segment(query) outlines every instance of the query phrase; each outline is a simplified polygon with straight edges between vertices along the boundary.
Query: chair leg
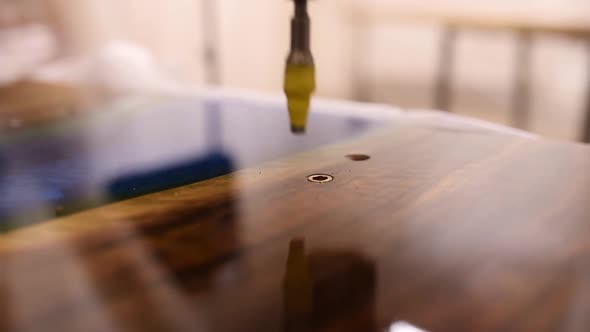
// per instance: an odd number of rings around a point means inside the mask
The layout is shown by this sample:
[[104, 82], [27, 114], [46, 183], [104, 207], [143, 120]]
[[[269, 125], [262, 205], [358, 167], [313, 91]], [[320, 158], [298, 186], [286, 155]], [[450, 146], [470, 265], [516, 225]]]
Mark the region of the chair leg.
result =
[[205, 83], [211, 85], [221, 85], [221, 72], [219, 54], [219, 37], [220, 39], [218, 28], [219, 21], [218, 20], [218, 12], [219, 8], [216, 0], [201, 0], [202, 6], [202, 11], [203, 43], [204, 52], [203, 57], [203, 67], [205, 75]]
[[445, 26], [443, 29], [440, 41], [439, 58], [436, 88], [434, 98], [434, 107], [439, 110], [450, 111], [451, 97], [451, 88], [452, 84], [451, 77], [454, 69], [455, 47], [456, 34], [457, 34], [456, 28], [451, 26]]
[[353, 99], [358, 101], [369, 102], [371, 101], [371, 91], [368, 83], [369, 77], [368, 69], [366, 65], [368, 63], [362, 60], [370, 57], [370, 46], [368, 42], [369, 34], [366, 30], [369, 28], [368, 24], [358, 24], [353, 27], [352, 38], [352, 43], [353, 45], [351, 57], [351, 66], [352, 70], [351, 77], [351, 94]]
[[[586, 91], [586, 93], [585, 118], [583, 126], [583, 131], [580, 138], [581, 141], [586, 143], [590, 143], [590, 79], [587, 84]], [[590, 67], [590, 55], [588, 58], [588, 64]], [[590, 54], [590, 43], [589, 43], [588, 47], [588, 51]], [[586, 41], [590, 42], [590, 40]]]
[[530, 92], [529, 87], [531, 64], [530, 66], [532, 38], [530, 32], [526, 31], [522, 31], [518, 33], [515, 63], [514, 87], [512, 99], [512, 120], [513, 126], [525, 130], [529, 128], [530, 122]]

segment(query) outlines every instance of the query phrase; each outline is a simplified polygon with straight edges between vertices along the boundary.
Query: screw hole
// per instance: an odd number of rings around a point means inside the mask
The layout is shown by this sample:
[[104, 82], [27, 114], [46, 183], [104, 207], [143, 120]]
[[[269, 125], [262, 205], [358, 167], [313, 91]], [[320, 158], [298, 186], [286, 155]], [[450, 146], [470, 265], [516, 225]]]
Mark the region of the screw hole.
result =
[[330, 182], [334, 180], [334, 177], [330, 175], [326, 174], [314, 174], [307, 177], [307, 179], [308, 181], [316, 183], [325, 183]]
[[369, 155], [361, 154], [350, 154], [345, 157], [353, 161], [363, 161], [371, 159]]

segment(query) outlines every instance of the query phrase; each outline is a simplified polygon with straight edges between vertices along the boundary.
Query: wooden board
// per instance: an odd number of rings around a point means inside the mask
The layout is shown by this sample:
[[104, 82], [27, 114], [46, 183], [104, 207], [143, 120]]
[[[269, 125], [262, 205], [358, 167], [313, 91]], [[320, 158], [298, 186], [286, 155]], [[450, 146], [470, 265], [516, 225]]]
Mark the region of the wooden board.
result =
[[[588, 251], [590, 244], [590, 213], [587, 202], [590, 192], [590, 151], [587, 146], [490, 135], [460, 133], [399, 126], [362, 139], [331, 146], [203, 182], [110, 205], [0, 235], [0, 331], [382, 331], [395, 322], [405, 321], [430, 331], [586, 331], [589, 327], [586, 313], [590, 307]], [[309, 182], [306, 177], [316, 172], [334, 175], [334, 182], [320, 184]], [[344, 156], [353, 153], [368, 154], [370, 160], [352, 161]]]

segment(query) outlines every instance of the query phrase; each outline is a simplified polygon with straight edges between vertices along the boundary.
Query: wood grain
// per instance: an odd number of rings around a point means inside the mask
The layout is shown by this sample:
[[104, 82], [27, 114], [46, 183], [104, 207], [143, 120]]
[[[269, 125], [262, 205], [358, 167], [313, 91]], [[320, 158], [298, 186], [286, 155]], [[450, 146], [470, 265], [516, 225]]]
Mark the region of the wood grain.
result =
[[[590, 191], [590, 149], [583, 145], [396, 126], [371, 136], [323, 148], [200, 183], [106, 206], [0, 235], [0, 325], [3, 331], [342, 331], [382, 331], [396, 321], [406, 321], [429, 331], [586, 331], [589, 327], [586, 314], [590, 308], [589, 267], [590, 212], [586, 206]], [[334, 175], [335, 181], [318, 185], [305, 179], [314, 172]], [[354, 153], [371, 157], [358, 162], [345, 157]], [[293, 239], [305, 244], [294, 252]], [[311, 294], [308, 302], [301, 294]]]

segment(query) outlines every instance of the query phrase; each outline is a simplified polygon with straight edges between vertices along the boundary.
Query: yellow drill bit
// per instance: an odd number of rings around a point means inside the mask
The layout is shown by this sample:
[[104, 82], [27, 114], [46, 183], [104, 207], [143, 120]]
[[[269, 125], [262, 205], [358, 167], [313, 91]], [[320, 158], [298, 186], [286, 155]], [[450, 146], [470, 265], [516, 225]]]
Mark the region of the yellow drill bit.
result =
[[295, 14], [291, 23], [291, 47], [285, 71], [284, 89], [288, 102], [288, 108], [291, 125], [291, 131], [296, 134], [301, 134], [305, 132], [307, 117], [309, 111], [311, 96], [315, 90], [315, 68], [310, 46], [310, 20], [307, 10], [307, 0], [295, 0]]

